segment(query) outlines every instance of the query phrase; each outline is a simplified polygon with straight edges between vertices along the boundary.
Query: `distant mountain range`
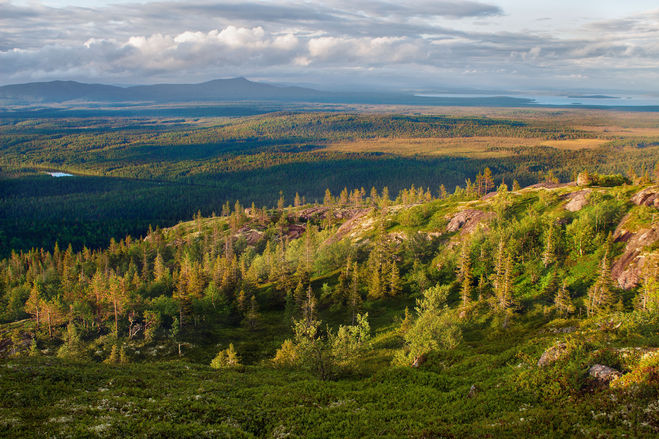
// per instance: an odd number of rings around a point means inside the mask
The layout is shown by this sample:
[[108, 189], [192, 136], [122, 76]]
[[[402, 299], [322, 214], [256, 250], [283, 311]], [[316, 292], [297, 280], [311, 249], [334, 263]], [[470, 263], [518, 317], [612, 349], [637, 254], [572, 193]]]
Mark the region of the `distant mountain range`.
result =
[[[546, 105], [540, 104], [533, 98], [507, 95], [504, 91], [500, 96], [493, 93], [489, 96], [447, 93], [441, 96], [419, 95], [391, 92], [331, 92], [293, 86], [282, 86], [250, 81], [244, 78], [218, 79], [196, 84], [158, 84], [123, 87], [101, 84], [92, 84], [69, 81], [38, 82], [0, 86], [0, 115], [17, 115], [15, 106], [53, 107], [47, 104], [65, 104], [61, 107], [77, 106], [87, 103], [96, 105], [106, 103], [121, 109], [154, 104], [197, 103], [248, 103], [269, 102], [283, 109], [292, 103], [378, 104], [397, 105], [517, 107], [575, 107], [569, 104]], [[579, 108], [615, 108], [642, 111], [659, 111], [659, 106], [625, 106], [622, 100], [620, 106], [592, 104], [579, 106]], [[605, 100], [614, 98], [606, 95], [578, 95], [582, 98]]]
[[0, 99], [28, 102], [61, 102], [74, 101], [97, 102], [169, 102], [266, 100], [271, 101], [296, 101], [315, 100], [332, 94], [307, 88], [297, 87], [283, 87], [249, 81], [244, 78], [234, 78], [232, 79], [219, 79], [197, 84], [163, 84], [123, 87], [99, 84], [89, 84], [72, 81], [63, 81], [41, 82], [11, 85], [0, 87]]

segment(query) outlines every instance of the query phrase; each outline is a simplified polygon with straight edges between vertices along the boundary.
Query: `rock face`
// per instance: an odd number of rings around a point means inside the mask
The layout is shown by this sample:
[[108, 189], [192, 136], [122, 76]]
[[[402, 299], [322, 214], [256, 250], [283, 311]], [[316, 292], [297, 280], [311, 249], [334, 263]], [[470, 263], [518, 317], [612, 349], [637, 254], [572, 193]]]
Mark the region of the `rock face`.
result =
[[341, 225], [335, 234], [328, 239], [326, 243], [330, 243], [337, 242], [347, 236], [351, 233], [358, 227], [366, 228], [371, 225], [372, 221], [367, 224], [363, 220], [366, 215], [371, 212], [372, 209], [361, 209], [352, 211], [352, 216], [344, 216], [349, 218], [345, 223]]
[[592, 183], [592, 179], [590, 175], [586, 172], [580, 172], [577, 177], [576, 184], [579, 186], [586, 186]]
[[643, 252], [644, 248], [653, 244], [659, 241], [659, 224], [653, 224], [651, 228], [643, 229], [635, 233], [632, 233], [623, 229], [617, 230], [614, 236], [617, 242], [627, 242], [624, 252], [615, 262], [611, 268], [611, 273], [612, 277], [617, 283], [620, 288], [626, 289], [630, 289], [634, 287], [639, 283], [643, 269], [649, 256], [648, 252]]
[[566, 198], [568, 201], [564, 207], [567, 210], [571, 212], [575, 212], [580, 210], [588, 204], [588, 198], [591, 190], [581, 190], [568, 194]]
[[658, 208], [659, 210], [659, 187], [656, 186], [643, 189], [632, 197], [631, 201], [638, 205], [643, 205]]
[[540, 367], [544, 367], [549, 365], [565, 357], [568, 353], [567, 344], [563, 342], [561, 342], [554, 345], [549, 348], [543, 353], [538, 361], [537, 366]]
[[460, 230], [463, 233], [469, 233], [475, 229], [479, 224], [491, 219], [496, 215], [492, 212], [488, 212], [472, 209], [468, 209], [459, 212], [452, 217], [447, 225], [446, 230], [449, 234]]
[[617, 370], [607, 366], [599, 364], [594, 364], [589, 370], [589, 375], [600, 383], [607, 384], [613, 380], [618, 378], [622, 376], [621, 372], [617, 371]]

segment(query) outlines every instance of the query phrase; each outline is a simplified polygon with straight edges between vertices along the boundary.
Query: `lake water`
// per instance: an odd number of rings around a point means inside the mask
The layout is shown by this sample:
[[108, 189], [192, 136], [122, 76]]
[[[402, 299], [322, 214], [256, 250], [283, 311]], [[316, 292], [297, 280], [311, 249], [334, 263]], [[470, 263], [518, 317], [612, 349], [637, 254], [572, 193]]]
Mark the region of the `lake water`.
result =
[[56, 178], [65, 177], [72, 177], [75, 175], [63, 172], [47, 172], [47, 174], [51, 175], [51, 176]]
[[640, 107], [659, 106], [659, 96], [645, 95], [621, 95], [608, 94], [604, 95], [594, 94], [548, 95], [540, 95], [518, 94], [502, 92], [501, 94], [462, 94], [456, 93], [420, 94], [417, 96], [445, 98], [501, 98], [503, 97], [521, 99], [527, 100], [526, 105], [533, 106], [569, 106], [580, 107], [578, 106], [590, 107], [594, 106], [601, 107]]

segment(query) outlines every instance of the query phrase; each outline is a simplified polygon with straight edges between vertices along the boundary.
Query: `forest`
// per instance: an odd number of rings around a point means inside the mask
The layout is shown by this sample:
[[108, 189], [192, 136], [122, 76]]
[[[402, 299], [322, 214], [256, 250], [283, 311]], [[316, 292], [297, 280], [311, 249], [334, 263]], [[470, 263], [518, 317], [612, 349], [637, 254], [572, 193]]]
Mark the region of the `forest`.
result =
[[152, 227], [139, 239], [127, 236], [99, 249], [48, 248], [13, 251], [0, 265], [3, 372], [0, 411], [5, 434], [14, 437], [30, 435], [115, 437], [119, 435], [222, 437], [526, 437], [530, 436], [575, 437], [655, 437], [659, 430], [659, 337], [659, 234], [655, 217], [659, 201], [659, 165], [643, 175], [602, 174], [581, 170], [572, 183], [560, 183], [554, 172], [542, 172], [538, 182], [525, 188], [516, 178], [502, 183], [488, 166], [450, 190], [443, 184], [435, 191], [423, 187], [326, 190], [318, 203], [280, 191], [270, 207], [225, 202], [210, 216], [198, 211], [191, 220], [169, 227]]
[[[659, 155], [659, 136], [653, 114], [628, 115], [615, 113], [524, 110], [456, 110], [454, 115], [429, 113], [424, 109], [407, 110], [403, 113], [385, 112], [323, 111], [304, 109], [252, 115], [204, 116], [136, 116], [109, 117], [100, 111], [89, 110], [75, 117], [23, 117], [6, 112], [0, 120], [0, 256], [8, 257], [12, 250], [74, 246], [74, 250], [103, 248], [114, 238], [145, 236], [149, 225], [166, 227], [191, 218], [199, 211], [206, 216], [219, 212], [227, 201], [274, 207], [281, 191], [291, 200], [297, 191], [306, 201], [322, 201], [326, 188], [337, 194], [345, 187], [382, 190], [386, 186], [393, 194], [414, 184], [438, 196], [442, 184], [450, 192], [488, 166], [498, 182], [517, 180], [522, 186], [537, 182], [539, 173], [551, 172], [561, 181], [573, 180], [578, 172], [622, 173], [628, 176], [650, 174]], [[71, 172], [75, 177], [51, 178], [46, 171]], [[413, 142], [414, 148], [406, 152], [400, 145]]]
[[140, 113], [110, 116], [94, 109], [39, 117], [3, 113], [0, 122], [0, 437], [270, 437], [656, 437], [659, 431], [659, 120], [655, 114], [563, 109], [439, 109], [394, 107], [309, 109], [291, 111], [233, 110], [224, 114]]

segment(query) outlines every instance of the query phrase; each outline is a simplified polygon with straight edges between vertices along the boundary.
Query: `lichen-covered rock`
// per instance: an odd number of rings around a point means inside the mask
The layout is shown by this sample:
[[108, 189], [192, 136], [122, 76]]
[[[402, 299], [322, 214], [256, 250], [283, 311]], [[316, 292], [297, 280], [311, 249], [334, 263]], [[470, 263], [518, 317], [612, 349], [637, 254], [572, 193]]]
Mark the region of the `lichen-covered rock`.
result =
[[599, 364], [594, 364], [589, 370], [589, 375], [596, 380], [601, 383], [609, 383], [615, 379], [619, 378], [623, 375], [617, 370], [608, 366]]
[[460, 230], [463, 233], [469, 233], [475, 229], [480, 224], [490, 220], [495, 216], [493, 212], [489, 212], [473, 209], [466, 209], [452, 216], [446, 228], [447, 233], [452, 233]]
[[568, 353], [568, 349], [567, 344], [563, 342], [560, 342], [550, 347], [543, 353], [538, 361], [537, 366], [540, 367], [544, 367], [556, 362], [566, 357]]
[[654, 207], [659, 209], [659, 186], [652, 187], [646, 188], [640, 191], [631, 198], [631, 201], [637, 205], [642, 205], [647, 206]]
[[616, 260], [611, 268], [611, 273], [612, 277], [617, 283], [620, 288], [626, 289], [630, 289], [639, 284], [645, 264], [649, 256], [648, 252], [643, 250], [659, 241], [659, 224], [653, 224], [652, 227], [640, 230], [635, 233], [631, 233], [627, 231], [616, 231], [616, 242], [626, 241], [626, 246], [622, 255]]
[[576, 180], [576, 184], [579, 186], [586, 186], [592, 184], [592, 178], [588, 172], [584, 170], [584, 172], [579, 173]]
[[574, 212], [578, 211], [588, 204], [588, 200], [591, 190], [582, 190], [574, 192], [567, 195], [566, 197], [568, 201], [564, 207], [567, 211]]

